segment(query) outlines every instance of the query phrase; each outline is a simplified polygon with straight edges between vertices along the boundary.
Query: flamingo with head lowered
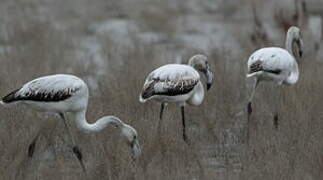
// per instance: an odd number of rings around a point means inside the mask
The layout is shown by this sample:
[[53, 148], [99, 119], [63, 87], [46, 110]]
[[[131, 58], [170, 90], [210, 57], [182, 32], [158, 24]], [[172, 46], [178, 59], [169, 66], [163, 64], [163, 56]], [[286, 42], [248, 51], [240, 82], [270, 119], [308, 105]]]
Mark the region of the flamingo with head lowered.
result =
[[[67, 119], [66, 119], [64, 114], [68, 112], [71, 114], [77, 126], [81, 131], [90, 133], [93, 132], [98, 132], [102, 130], [110, 124], [114, 125], [121, 130], [121, 133], [132, 149], [133, 158], [138, 158], [141, 152], [137, 132], [133, 127], [124, 123], [118, 118], [114, 116], [104, 116], [92, 124], [88, 123], [86, 119], [86, 114], [89, 95], [89, 91], [85, 82], [76, 76], [63, 74], [59, 74], [55, 75], [51, 75], [38, 78], [27, 83], [2, 98], [1, 104], [8, 104], [17, 103], [25, 105], [39, 111], [43, 111], [58, 114], [62, 119], [67, 129], [73, 144], [73, 151], [81, 164], [84, 171], [85, 169], [82, 159], [82, 154], [80, 150], [76, 145], [68, 125]], [[30, 145], [28, 155], [32, 157], [36, 141], [38, 137], [37, 135]]]

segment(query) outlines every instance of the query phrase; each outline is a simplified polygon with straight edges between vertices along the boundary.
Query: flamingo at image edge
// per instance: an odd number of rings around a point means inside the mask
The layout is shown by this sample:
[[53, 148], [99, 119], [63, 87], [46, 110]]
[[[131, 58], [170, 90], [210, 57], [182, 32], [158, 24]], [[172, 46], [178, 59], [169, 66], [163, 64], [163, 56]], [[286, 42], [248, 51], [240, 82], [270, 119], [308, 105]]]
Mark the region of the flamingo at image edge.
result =
[[[28, 106], [36, 110], [58, 114], [62, 119], [67, 129], [73, 144], [73, 152], [78, 159], [84, 171], [86, 170], [82, 160], [82, 154], [80, 150], [76, 145], [73, 137], [69, 128], [67, 120], [64, 114], [68, 112], [72, 114], [73, 119], [80, 130], [87, 133], [94, 132], [98, 132], [104, 129], [107, 125], [112, 124], [121, 130], [121, 132], [132, 149], [132, 154], [134, 159], [138, 158], [141, 152], [137, 133], [134, 128], [124, 123], [118, 118], [114, 116], [104, 116], [92, 124], [89, 124], [86, 119], [86, 112], [88, 103], [89, 93], [88, 88], [85, 82], [79, 78], [72, 75], [59, 74], [55, 75], [51, 75], [38, 78], [27, 83], [20, 88], [18, 88], [2, 98], [1, 104], [6, 105], [6, 104], [17, 103]], [[28, 155], [32, 157], [36, 141], [38, 137], [37, 135], [29, 146], [28, 151]]]
[[164, 107], [166, 103], [174, 103], [178, 104], [181, 108], [182, 120], [182, 133], [184, 141], [188, 144], [188, 141], [185, 126], [185, 119], [184, 108], [186, 103], [197, 106], [203, 102], [205, 95], [205, 89], [209, 89], [211, 87], [213, 79], [213, 74], [210, 70], [206, 56], [202, 55], [195, 55], [189, 60], [188, 65], [182, 64], [168, 64], [160, 67], [150, 73], [146, 79], [141, 93], [139, 99], [140, 102], [144, 103], [148, 100], [153, 99], [161, 102], [160, 116], [160, 120], [158, 126], [158, 130], [160, 129], [163, 113]]
[[[248, 72], [247, 77], [249, 78], [253, 77], [255, 80], [252, 91], [251, 95], [248, 102], [248, 122], [252, 112], [252, 108], [251, 103], [254, 96], [257, 85], [262, 81], [270, 81], [278, 83], [280, 85], [284, 84], [287, 85], [293, 85], [298, 81], [299, 77], [299, 70], [297, 60], [300, 57], [302, 57], [303, 51], [303, 42], [301, 38], [301, 33], [298, 27], [293, 26], [288, 29], [287, 34], [285, 45], [286, 49], [281, 48], [277, 47], [269, 47], [260, 49], [256, 51], [252, 54], [248, 60]], [[277, 129], [278, 125], [278, 117], [277, 113], [274, 117], [274, 125]]]

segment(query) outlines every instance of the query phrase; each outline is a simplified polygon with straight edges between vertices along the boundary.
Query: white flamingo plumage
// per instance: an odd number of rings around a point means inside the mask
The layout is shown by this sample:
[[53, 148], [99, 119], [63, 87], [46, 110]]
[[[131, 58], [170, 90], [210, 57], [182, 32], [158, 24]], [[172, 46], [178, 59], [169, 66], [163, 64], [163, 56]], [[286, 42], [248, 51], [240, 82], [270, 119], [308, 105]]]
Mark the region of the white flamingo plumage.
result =
[[248, 72], [247, 77], [250, 78], [252, 77], [255, 78], [255, 82], [253, 86], [252, 92], [248, 102], [248, 116], [250, 116], [252, 111], [251, 102], [254, 96], [256, 88], [259, 82], [263, 81], [267, 81], [276, 82], [280, 85], [284, 84], [289, 85], [295, 84], [299, 78], [299, 70], [298, 66], [297, 59], [302, 56], [303, 50], [303, 41], [302, 43], [300, 28], [293, 26], [288, 29], [285, 45], [286, 49], [281, 48], [277, 47], [269, 47], [260, 49], [256, 51], [249, 57], [248, 62]]
[[[76, 76], [63, 74], [59, 74], [55, 75], [51, 75], [38, 78], [27, 83], [20, 88], [18, 88], [2, 98], [1, 104], [8, 104], [15, 103], [22, 104], [37, 110], [58, 114], [63, 120], [72, 139], [73, 145], [73, 151], [76, 155], [85, 170], [82, 160], [82, 155], [78, 147], [74, 144], [74, 140], [68, 126], [64, 113], [71, 113], [76, 124], [79, 129], [84, 132], [96, 132], [100, 131], [110, 124], [112, 124], [121, 129], [121, 132], [126, 138], [132, 148], [133, 156], [135, 159], [140, 155], [141, 151], [136, 130], [132, 127], [124, 123], [118, 118], [114, 116], [104, 116], [92, 124], [89, 124], [86, 119], [86, 112], [88, 103], [89, 93], [88, 88], [85, 82]], [[37, 136], [29, 147], [30, 151], [35, 145]], [[32, 156], [33, 151], [28, 154]]]
[[183, 138], [187, 143], [187, 136], [185, 130], [185, 124], [184, 107], [186, 103], [197, 106], [201, 104], [205, 96], [205, 89], [210, 89], [213, 79], [213, 73], [209, 69], [208, 61], [206, 56], [202, 55], [194, 55], [189, 61], [188, 65], [182, 64], [168, 64], [160, 67], [151, 72], [147, 77], [142, 90], [139, 98], [140, 102], [144, 103], [148, 100], [154, 99], [161, 102], [160, 119], [159, 123], [158, 128], [159, 129], [162, 118], [164, 107], [166, 103], [174, 103], [178, 104], [181, 108], [182, 117], [183, 133]]

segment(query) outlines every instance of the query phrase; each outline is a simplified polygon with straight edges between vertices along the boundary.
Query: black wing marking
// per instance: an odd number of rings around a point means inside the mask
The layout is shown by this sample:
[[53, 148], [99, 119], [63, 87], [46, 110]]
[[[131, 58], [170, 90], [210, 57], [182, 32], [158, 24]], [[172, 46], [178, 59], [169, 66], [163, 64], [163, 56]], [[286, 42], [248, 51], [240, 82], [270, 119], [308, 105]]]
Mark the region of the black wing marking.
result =
[[256, 72], [262, 71], [275, 74], [280, 74], [281, 72], [281, 70], [279, 69], [272, 70], [268, 69], [264, 69], [262, 65], [262, 63], [259, 59], [258, 61], [256, 61], [252, 64], [251, 65], [249, 70], [249, 74]]
[[252, 64], [251, 65], [249, 70], [249, 74], [260, 71], [263, 71], [262, 62], [258, 60], [259, 61], [256, 61]]
[[278, 74], [277, 75], [281, 73], [281, 70], [280, 69], [277, 69], [273, 70], [264, 70], [262, 71], [266, 72], [274, 74]]
[[141, 95], [143, 99], [147, 99], [155, 94], [154, 87], [157, 82], [157, 81], [154, 80], [152, 81], [145, 86], [142, 91], [142, 94]]
[[166, 91], [162, 92], [156, 92], [156, 95], [162, 95], [173, 96], [186, 94], [193, 90], [195, 86], [198, 82], [198, 80], [194, 81], [187, 80], [185, 81], [180, 82], [182, 83], [177, 83], [173, 85], [170, 86]]
[[[179, 82], [173, 82], [169, 80], [161, 80], [157, 78], [156, 79], [152, 79], [152, 81], [145, 87], [144, 88], [142, 92], [142, 98], [145, 99], [155, 95], [160, 95], [173, 96], [186, 94], [193, 90], [195, 86], [198, 82], [198, 80], [183, 80]], [[167, 85], [163, 91], [156, 91], [155, 88], [154, 88], [157, 83], [163, 83], [167, 84]]]
[[5, 103], [10, 103], [15, 101], [15, 97], [16, 91], [17, 93], [20, 89], [21, 88], [17, 89], [8, 94], [2, 98], [2, 101]]
[[70, 89], [62, 90], [54, 92], [39, 91], [35, 91], [31, 90], [22, 95], [23, 94], [16, 93], [21, 89], [18, 89], [14, 91], [2, 98], [2, 101], [5, 103], [9, 103], [17, 101], [27, 100], [31, 101], [48, 102], [56, 102], [65, 100], [71, 97], [73, 95], [71, 94], [75, 92], [79, 89], [73, 89], [75, 90]]

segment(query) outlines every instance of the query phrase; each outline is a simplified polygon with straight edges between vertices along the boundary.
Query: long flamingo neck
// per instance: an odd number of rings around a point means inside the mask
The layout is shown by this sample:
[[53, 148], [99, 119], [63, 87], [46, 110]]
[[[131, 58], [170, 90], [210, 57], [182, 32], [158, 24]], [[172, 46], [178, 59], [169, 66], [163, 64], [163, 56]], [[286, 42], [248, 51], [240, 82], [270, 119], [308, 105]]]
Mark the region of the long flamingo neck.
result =
[[205, 94], [205, 92], [202, 82], [199, 82], [196, 86], [194, 91], [195, 91], [192, 96], [187, 102], [191, 105], [193, 105], [197, 106], [201, 104], [202, 104]]
[[293, 38], [292, 34], [288, 32], [287, 35], [285, 45], [286, 50], [292, 55], [294, 55], [293, 52], [292, 48], [293, 44]]
[[118, 118], [114, 116], [105, 116], [99, 119], [94, 123], [88, 123], [86, 119], [86, 111], [79, 111], [74, 114], [75, 116], [75, 121], [78, 128], [82, 131], [88, 133], [94, 132], [98, 132], [102, 130], [108, 126], [109, 124], [113, 124], [120, 128], [124, 125], [122, 121]]
[[285, 82], [288, 84], [294, 84], [298, 81], [299, 77], [299, 71], [298, 64], [295, 62], [294, 62], [292, 71], [290, 75], [288, 77]]
[[296, 46], [295, 41], [296, 43], [295, 36], [292, 31], [288, 31], [287, 34], [285, 45], [286, 50], [293, 56], [294, 56], [295, 60], [298, 56], [297, 55], [297, 50], [295, 48], [295, 44]]
[[295, 46], [295, 40], [294, 33], [292, 31], [288, 31], [287, 34], [286, 41], [285, 43], [286, 49], [294, 58], [294, 62], [292, 71], [288, 78], [287, 78], [285, 82], [288, 84], [294, 84], [298, 81], [299, 77], [299, 71], [297, 61], [298, 55], [297, 57]]

